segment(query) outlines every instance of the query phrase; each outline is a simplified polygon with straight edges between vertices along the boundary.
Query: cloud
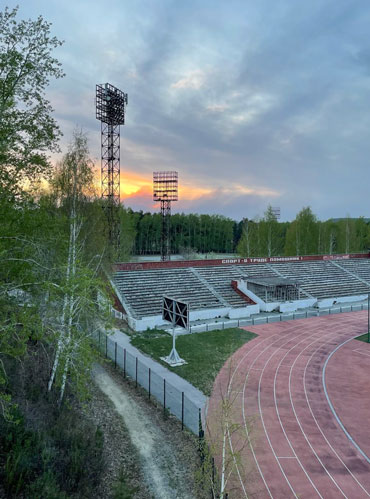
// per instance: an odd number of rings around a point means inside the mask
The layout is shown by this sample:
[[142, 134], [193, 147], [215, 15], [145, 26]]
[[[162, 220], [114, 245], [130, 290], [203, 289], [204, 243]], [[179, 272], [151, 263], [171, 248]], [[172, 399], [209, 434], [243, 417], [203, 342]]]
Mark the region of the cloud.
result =
[[171, 85], [171, 88], [178, 89], [191, 89], [198, 90], [204, 86], [206, 80], [206, 76], [204, 71], [198, 69], [191, 72]]
[[[271, 200], [282, 207], [282, 219], [293, 218], [303, 205], [310, 205], [321, 219], [344, 215], [369, 215], [366, 189], [370, 182], [370, 171], [368, 167], [370, 116], [368, 109], [370, 62], [368, 36], [370, 5], [367, 0], [334, 0], [307, 2], [278, 1], [271, 9], [271, 0], [219, 2], [184, 2], [139, 0], [132, 3], [112, 1], [108, 18], [105, 6], [96, 0], [65, 1], [62, 6], [46, 0], [38, 0], [36, 13], [33, 2], [23, 2], [20, 8], [20, 18], [36, 17], [39, 13], [53, 23], [52, 31], [67, 42], [54, 55], [62, 61], [67, 77], [51, 84], [48, 92], [65, 135], [61, 144], [64, 150], [76, 123], [88, 131], [93, 158], [100, 158], [100, 126], [95, 117], [94, 101], [95, 83], [108, 81], [127, 92], [129, 97], [125, 126], [121, 128], [122, 187], [126, 173], [135, 172], [138, 177], [148, 179], [148, 185], [141, 185], [137, 179], [128, 178], [126, 188], [127, 201], [150, 210], [150, 188], [152, 170], [178, 170], [184, 190], [176, 209], [198, 210], [238, 217], [261, 214]], [[245, 192], [237, 186], [246, 186], [252, 190]], [[18, 0], [8, 0], [11, 8]]]

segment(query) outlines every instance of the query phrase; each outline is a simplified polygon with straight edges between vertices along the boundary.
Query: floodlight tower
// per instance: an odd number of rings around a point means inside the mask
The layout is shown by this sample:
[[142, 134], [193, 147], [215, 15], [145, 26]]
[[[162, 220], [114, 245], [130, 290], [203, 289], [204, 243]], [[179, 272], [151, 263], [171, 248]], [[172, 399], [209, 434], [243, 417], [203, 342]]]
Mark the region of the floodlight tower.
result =
[[170, 227], [171, 205], [171, 201], [178, 201], [178, 172], [174, 171], [160, 171], [158, 172], [153, 172], [153, 200], [156, 202], [160, 201], [161, 207], [162, 224], [161, 237], [161, 261], [170, 261]]
[[273, 214], [276, 220], [279, 220], [280, 218], [280, 207], [271, 207], [272, 211]]
[[112, 245], [118, 250], [120, 243], [119, 207], [120, 201], [120, 125], [123, 125], [125, 121], [125, 106], [128, 102], [126, 94], [109, 83], [96, 85], [96, 118], [101, 121], [101, 193], [102, 199], [106, 201], [105, 206], [108, 224], [109, 238]]

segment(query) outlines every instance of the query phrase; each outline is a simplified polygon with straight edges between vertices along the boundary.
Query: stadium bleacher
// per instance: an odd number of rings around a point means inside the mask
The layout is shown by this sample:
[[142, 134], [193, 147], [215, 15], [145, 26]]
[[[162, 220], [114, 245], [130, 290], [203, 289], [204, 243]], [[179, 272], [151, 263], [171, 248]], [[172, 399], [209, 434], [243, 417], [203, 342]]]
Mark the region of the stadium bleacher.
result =
[[128, 304], [130, 314], [137, 319], [161, 314], [163, 294], [180, 300], [188, 302], [192, 310], [218, 309], [227, 307], [232, 308], [246, 307], [247, 303], [231, 286], [231, 280], [244, 280], [248, 277], [259, 278], [274, 277], [278, 276], [289, 278], [298, 282], [303, 297], [313, 298], [320, 300], [328, 298], [351, 297], [357, 295], [370, 293], [370, 258], [354, 258], [343, 260], [321, 260], [315, 259], [308, 261], [252, 263], [225, 264], [213, 265], [207, 264], [203, 266], [200, 262], [177, 268], [173, 265], [152, 268], [117, 270], [114, 275], [114, 282], [124, 300]]

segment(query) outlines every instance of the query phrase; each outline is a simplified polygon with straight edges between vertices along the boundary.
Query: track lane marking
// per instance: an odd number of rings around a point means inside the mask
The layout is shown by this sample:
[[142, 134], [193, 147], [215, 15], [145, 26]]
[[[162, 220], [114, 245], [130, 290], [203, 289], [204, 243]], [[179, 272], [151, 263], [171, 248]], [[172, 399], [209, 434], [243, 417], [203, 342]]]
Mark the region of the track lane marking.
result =
[[[292, 327], [286, 327], [282, 330], [277, 333], [275, 333], [264, 339], [246, 353], [239, 361], [235, 370], [229, 381], [229, 385], [231, 386], [234, 375], [235, 375], [244, 359], [250, 354], [253, 349], [260, 345], [267, 340], [271, 339], [278, 334], [280, 339], [283, 334], [285, 337], [289, 335], [291, 330], [296, 329], [297, 325], [292, 323]], [[245, 430], [248, 438], [248, 442], [252, 452], [258, 469], [262, 479], [271, 498], [271, 494], [265, 480], [257, 459], [252, 445], [248, 434], [248, 430], [246, 425], [245, 408], [245, 394], [243, 391], [243, 403], [242, 408], [244, 424]], [[348, 321], [346, 316], [351, 314], [344, 314], [343, 319], [343, 323], [344, 325], [348, 323], [349, 326], [353, 326], [352, 317], [348, 317]], [[245, 489], [239, 471], [237, 463], [235, 461], [236, 468], [238, 473], [239, 479], [245, 493]], [[318, 424], [319, 429], [326, 441], [327, 439]], [[229, 439], [232, 450], [231, 438], [229, 434]], [[259, 357], [268, 347], [262, 352], [260, 352]], [[311, 405], [309, 406], [311, 413], [312, 411]], [[245, 389], [246, 381], [244, 384], [244, 391]], [[273, 342], [271, 346], [276, 343], [278, 342]], [[329, 441], [328, 443], [331, 448], [332, 448]], [[249, 371], [246, 379], [247, 380], [249, 373]], [[336, 455], [335, 449], [333, 449], [333, 450]], [[363, 488], [361, 484], [358, 482], [361, 487]], [[350, 470], [349, 471], [352, 476], [353, 476]], [[353, 478], [357, 481], [355, 477]]]
[[[316, 352], [320, 349], [322, 345], [320, 345], [311, 355], [307, 362], [304, 370], [303, 381], [304, 392], [308, 407], [310, 411], [312, 417], [318, 429], [322, 435], [325, 441], [337, 458], [359, 486], [365, 492], [368, 497], [370, 495], [363, 485], [361, 484], [357, 478], [348, 467], [345, 463], [331, 444], [325, 435], [314, 414], [310, 403], [306, 387], [306, 378], [307, 370], [308, 366]], [[319, 377], [322, 379], [322, 374], [320, 371]], [[336, 334], [335, 332], [331, 334]], [[327, 344], [328, 342], [323, 343]]]
[[[294, 497], [299, 498], [295, 492], [276, 455], [266, 431], [263, 419], [260, 410], [260, 416], [262, 424], [264, 428], [265, 434], [273, 454], [282, 474], [286, 481], [294, 496]], [[242, 402], [242, 412], [245, 430], [248, 437], [249, 442], [250, 442], [249, 433], [247, 427], [247, 423], [245, 413], [245, 391], [250, 371], [250, 367], [244, 382], [244, 389]], [[290, 341], [298, 336], [302, 336], [304, 333], [295, 334], [293, 338], [291, 332], [294, 333], [296, 330], [297, 325], [293, 325], [288, 329], [289, 331], [285, 336], [290, 336], [288, 340], [281, 345], [280, 348], [286, 344]], [[252, 444], [250, 443], [250, 447], [257, 466], [260, 472], [262, 478], [271, 497], [272, 497], [271, 493], [268, 487], [259, 464]], [[281, 336], [278, 334], [279, 338], [260, 353], [253, 361], [252, 366], [256, 361], [260, 355], [265, 352], [268, 348], [274, 345], [281, 340]], [[266, 367], [266, 362], [265, 365], [263, 369]]]
[[325, 395], [330, 408], [333, 414], [339, 425], [349, 440], [356, 448], [361, 454], [370, 465], [370, 459], [366, 454], [355, 441], [349, 433], [345, 428], [342, 422], [338, 416], [334, 408], [327, 391], [326, 384], [326, 368], [329, 361], [333, 354], [340, 348], [357, 337], [359, 335], [355, 335], [357, 336], [352, 337], [345, 341], [341, 344], [336, 347], [327, 358], [323, 368], [323, 377], [322, 381]]
[[[276, 412], [281, 428], [288, 443], [302, 470], [308, 479], [312, 486], [319, 496], [323, 499], [323, 497], [320, 493], [304, 467], [302, 463], [296, 453], [292, 445], [290, 440], [287, 435], [283, 424], [281, 420], [280, 415], [278, 408], [276, 396], [276, 385], [277, 375], [280, 366], [283, 361], [290, 352], [299, 345], [308, 339], [315, 336], [320, 333], [314, 333], [307, 336], [301, 340], [288, 350], [280, 361], [278, 366], [275, 370], [274, 382], [273, 387], [274, 399], [274, 403]], [[321, 335], [317, 338], [317, 339], [321, 339]], [[281, 348], [280, 348], [274, 353], [277, 353]], [[263, 374], [261, 374], [260, 381], [261, 379]], [[262, 410], [261, 413], [261, 419], [262, 417]], [[271, 359], [274, 354], [270, 357]]]
[[[296, 329], [296, 325], [292, 324], [279, 333], [275, 333], [263, 339], [244, 354], [237, 364], [229, 381], [227, 393], [229, 394], [234, 377], [241, 365], [251, 352], [262, 344], [270, 340], [276, 336], [278, 336], [277, 340], [271, 343], [259, 353], [250, 366], [246, 378], [247, 381], [252, 365], [253, 366], [256, 361], [268, 348], [281, 340], [281, 335], [288, 336]], [[245, 381], [243, 386], [242, 409], [244, 427], [248, 442], [250, 448], [259, 473], [268, 493], [272, 499], [273, 497], [265, 479], [257, 459], [253, 446], [251, 442], [244, 411], [244, 399]], [[242, 480], [240, 474], [238, 464], [234, 455], [230, 433], [228, 428], [228, 437], [230, 448], [233, 454], [234, 462], [240, 482], [242, 486], [245, 496], [248, 497]], [[297, 497], [294, 492], [292, 493]]]
[[[278, 334], [275, 334], [263, 339], [260, 342], [256, 343], [254, 347], [247, 351], [239, 361], [236, 366], [230, 379], [229, 380], [227, 390], [227, 396], [229, 396], [234, 376], [241, 364], [253, 350], [260, 346], [263, 343], [269, 340]], [[226, 424], [229, 444], [233, 457], [234, 463], [245, 497], [249, 498], [245, 489], [244, 483], [241, 477], [239, 467], [234, 453], [228, 422]], [[263, 475], [257, 462], [256, 462], [258, 470], [260, 474], [264, 484], [268, 491], [271, 498], [272, 496], [266, 482], [265, 481]], [[247, 433], [248, 444], [252, 450], [252, 448], [250, 437], [248, 431]], [[252, 451], [253, 455], [254, 455], [253, 449]]]
[[[318, 339], [313, 341], [308, 345], [298, 354], [290, 368], [289, 377], [289, 396], [294, 415], [301, 431], [305, 439], [316, 458], [319, 462], [329, 477], [338, 489], [342, 494], [342, 495], [348, 499], [347, 496], [331, 474], [330, 474], [328, 470], [320, 458], [311, 444], [303, 428], [296, 412], [292, 397], [291, 384], [291, 379], [292, 371], [298, 359], [300, 358], [304, 351], [318, 341], [322, 339], [322, 335]], [[324, 345], [320, 344], [316, 351]], [[329, 336], [336, 333], [329, 333], [328, 336]]]

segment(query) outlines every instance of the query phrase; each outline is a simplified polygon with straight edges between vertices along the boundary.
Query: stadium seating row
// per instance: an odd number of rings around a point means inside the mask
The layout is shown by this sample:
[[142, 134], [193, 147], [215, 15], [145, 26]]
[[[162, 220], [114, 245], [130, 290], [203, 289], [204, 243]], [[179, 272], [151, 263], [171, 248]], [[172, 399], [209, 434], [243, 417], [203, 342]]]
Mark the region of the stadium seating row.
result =
[[163, 294], [188, 302], [192, 310], [213, 309], [227, 306], [234, 307], [244, 307], [246, 303], [241, 296], [236, 293], [231, 286], [231, 281], [251, 277], [272, 277], [281, 276], [297, 280], [303, 295], [319, 299], [350, 296], [368, 293], [370, 289], [370, 259], [355, 259], [351, 260], [317, 261], [228, 265], [181, 268], [165, 268], [145, 270], [131, 270], [117, 271], [114, 275], [114, 281], [124, 299], [129, 305], [134, 317], [139, 319], [143, 317], [161, 314]]

